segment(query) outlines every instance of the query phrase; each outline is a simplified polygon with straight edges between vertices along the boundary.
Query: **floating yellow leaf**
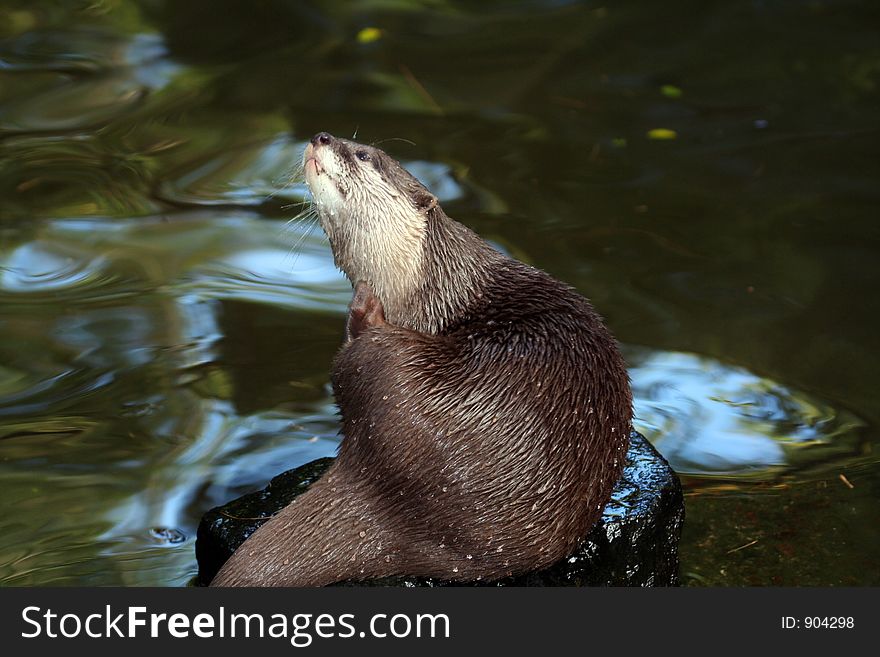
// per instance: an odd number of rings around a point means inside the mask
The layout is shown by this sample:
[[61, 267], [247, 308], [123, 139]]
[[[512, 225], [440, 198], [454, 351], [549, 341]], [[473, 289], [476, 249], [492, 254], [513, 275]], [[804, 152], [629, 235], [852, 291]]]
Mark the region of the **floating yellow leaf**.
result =
[[677, 138], [677, 133], [675, 130], [663, 128], [656, 128], [648, 131], [647, 135], [649, 139], [656, 140], [673, 140]]
[[356, 38], [359, 43], [366, 44], [374, 42], [378, 40], [382, 37], [382, 30], [375, 27], [366, 27], [359, 31]]
[[622, 148], [626, 147], [627, 143], [626, 138], [621, 137], [617, 137], [612, 139], [612, 143], [615, 147]]
[[679, 87], [669, 84], [661, 86], [661, 92], [665, 97], [670, 98], [678, 98], [682, 96], [683, 92]]

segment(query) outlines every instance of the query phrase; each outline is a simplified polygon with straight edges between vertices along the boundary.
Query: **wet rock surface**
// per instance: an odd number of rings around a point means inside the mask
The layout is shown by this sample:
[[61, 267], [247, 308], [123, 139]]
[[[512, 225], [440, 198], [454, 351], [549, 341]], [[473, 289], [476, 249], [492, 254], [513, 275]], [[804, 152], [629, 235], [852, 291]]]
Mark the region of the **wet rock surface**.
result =
[[[570, 555], [548, 568], [487, 584], [502, 586], [672, 586], [678, 584], [678, 546], [684, 515], [683, 496], [678, 478], [665, 460], [644, 437], [633, 431], [625, 469], [601, 518], [577, 549]], [[274, 477], [265, 489], [243, 496], [205, 514], [198, 529], [196, 552], [199, 565], [198, 584], [206, 585], [230, 556], [260, 525], [302, 493], [328, 469], [334, 459], [325, 457]], [[395, 577], [365, 582], [344, 582], [340, 585], [361, 586], [438, 586], [463, 585], [429, 578]], [[488, 585], [483, 581], [471, 585]]]

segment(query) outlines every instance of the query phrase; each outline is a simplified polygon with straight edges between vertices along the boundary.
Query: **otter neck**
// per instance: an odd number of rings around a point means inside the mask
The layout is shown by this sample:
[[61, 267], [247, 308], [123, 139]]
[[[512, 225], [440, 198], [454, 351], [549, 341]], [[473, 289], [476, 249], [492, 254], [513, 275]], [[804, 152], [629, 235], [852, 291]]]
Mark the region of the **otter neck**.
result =
[[446, 216], [440, 207], [434, 207], [427, 213], [425, 226], [416, 249], [404, 255], [393, 266], [377, 264], [368, 272], [345, 271], [354, 285], [361, 279], [369, 284], [383, 305], [386, 320], [391, 324], [426, 333], [438, 334], [467, 314], [468, 309], [480, 298], [494, 263], [505, 258], [471, 230]]

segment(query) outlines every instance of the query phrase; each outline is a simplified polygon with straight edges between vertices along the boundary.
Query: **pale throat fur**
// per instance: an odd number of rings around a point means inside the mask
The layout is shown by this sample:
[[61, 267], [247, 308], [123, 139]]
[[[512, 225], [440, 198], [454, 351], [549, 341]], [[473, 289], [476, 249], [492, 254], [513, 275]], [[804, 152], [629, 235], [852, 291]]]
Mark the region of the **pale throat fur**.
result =
[[[440, 333], [454, 317], [460, 316], [479, 294], [490, 262], [505, 258], [470, 230], [446, 217], [433, 195], [394, 160], [377, 149], [334, 137], [328, 144], [312, 141], [304, 152], [304, 171], [322, 226], [329, 239], [336, 264], [355, 286], [360, 280], [368, 283], [382, 304], [386, 320], [394, 325], [430, 333]], [[460, 248], [463, 242], [470, 243], [471, 249]]]

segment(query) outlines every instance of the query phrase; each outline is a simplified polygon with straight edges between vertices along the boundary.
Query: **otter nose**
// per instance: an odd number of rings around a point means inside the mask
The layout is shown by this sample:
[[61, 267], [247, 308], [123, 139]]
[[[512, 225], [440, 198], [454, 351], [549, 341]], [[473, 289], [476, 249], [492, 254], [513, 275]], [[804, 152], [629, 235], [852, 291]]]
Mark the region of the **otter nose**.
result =
[[333, 139], [332, 135], [326, 132], [320, 132], [313, 137], [310, 141], [314, 146], [323, 145], [328, 145]]

